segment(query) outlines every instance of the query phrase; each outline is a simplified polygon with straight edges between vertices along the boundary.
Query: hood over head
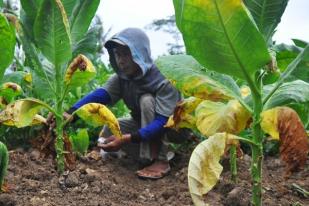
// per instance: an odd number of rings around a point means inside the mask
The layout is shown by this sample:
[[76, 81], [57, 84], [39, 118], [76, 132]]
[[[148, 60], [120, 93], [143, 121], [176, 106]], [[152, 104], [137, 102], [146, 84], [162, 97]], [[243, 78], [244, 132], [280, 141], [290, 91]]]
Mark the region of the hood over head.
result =
[[151, 59], [150, 43], [149, 39], [145, 33], [141, 29], [135, 28], [127, 28], [116, 34], [110, 39], [106, 42], [104, 46], [108, 51], [111, 65], [115, 71], [120, 77], [124, 79], [129, 79], [126, 75], [120, 72], [117, 66], [113, 52], [113, 48], [118, 44], [125, 46], [128, 46], [131, 52], [133, 60], [136, 64], [138, 64], [141, 70], [141, 74], [133, 79], [141, 79], [146, 73], [154, 64], [152, 58]]

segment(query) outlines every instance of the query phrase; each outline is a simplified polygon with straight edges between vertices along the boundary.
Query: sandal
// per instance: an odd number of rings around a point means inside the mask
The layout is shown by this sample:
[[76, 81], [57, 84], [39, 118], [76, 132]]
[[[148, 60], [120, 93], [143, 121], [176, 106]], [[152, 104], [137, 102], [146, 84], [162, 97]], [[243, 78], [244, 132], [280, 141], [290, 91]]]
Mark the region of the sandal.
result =
[[[171, 169], [169, 163], [164, 161], [156, 161], [151, 165], [142, 169], [143, 170], [138, 170], [136, 173], [139, 178], [146, 179], [152, 179], [154, 180], [162, 178], [167, 175], [170, 171]], [[164, 164], [167, 164], [167, 167], [162, 170], [159, 168], [157, 167], [164, 167], [163, 163]]]

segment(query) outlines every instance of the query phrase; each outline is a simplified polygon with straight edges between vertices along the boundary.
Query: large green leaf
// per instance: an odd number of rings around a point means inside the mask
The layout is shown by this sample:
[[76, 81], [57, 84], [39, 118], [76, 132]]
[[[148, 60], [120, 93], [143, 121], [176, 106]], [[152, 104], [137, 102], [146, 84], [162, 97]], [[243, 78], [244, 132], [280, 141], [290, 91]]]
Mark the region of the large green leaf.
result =
[[0, 81], [2, 80], [3, 76], [4, 73], [6, 69], [11, 63], [13, 59], [14, 55], [15, 43], [16, 43], [15, 32], [13, 28], [8, 22], [5, 16], [1, 13], [0, 14], [0, 62]]
[[244, 3], [249, 10], [253, 17], [259, 29], [262, 33], [264, 37], [267, 42], [272, 39], [271, 38], [272, 36], [275, 31], [275, 29], [280, 22], [281, 21], [281, 17], [284, 12], [286, 7], [289, 0], [244, 0]]
[[[289, 82], [285, 83], [280, 86], [264, 106], [264, 109], [269, 109], [274, 107], [279, 106], [287, 105], [291, 103], [301, 103], [301, 104], [309, 102], [309, 83], [307, 83], [301, 80], [295, 80], [297, 81]], [[268, 85], [264, 87], [264, 92], [266, 96], [270, 91], [271, 91], [274, 86], [272, 85]]]
[[90, 58], [95, 56], [100, 48], [101, 35], [103, 30], [102, 26], [100, 25], [93, 27], [87, 31], [86, 35], [75, 45], [73, 45], [73, 56], [77, 56], [79, 54], [83, 54]]
[[298, 66], [304, 62], [307, 64], [309, 63], [309, 45], [307, 45], [297, 56], [288, 66], [282, 75], [282, 78], [279, 80], [282, 82], [297, 70]]
[[41, 0], [21, 0], [20, 2], [23, 10], [24, 10], [27, 16], [31, 21], [33, 24], [34, 22], [36, 17], [41, 3], [43, 1]]
[[[34, 45], [34, 41], [31, 36], [26, 30], [27, 29], [24, 22], [21, 22], [21, 27], [17, 31], [17, 35], [19, 40], [23, 47], [25, 54], [26, 58], [24, 64], [24, 70], [30, 70], [34, 78], [33, 79], [33, 92], [43, 94], [43, 96], [40, 95], [35, 97], [39, 97], [43, 99], [52, 97], [53, 93], [52, 94], [52, 89], [45, 89], [52, 87], [47, 82], [55, 82], [54, 75], [54, 66], [49, 62], [46, 59], [38, 50]], [[36, 87], [38, 90], [42, 90], [42, 92], [37, 92]]]
[[182, 33], [188, 53], [192, 55], [203, 65], [208, 69], [235, 76], [242, 79], [251, 80], [258, 69], [270, 62], [271, 58], [267, 50], [265, 41], [252, 20], [249, 16], [247, 11], [241, 0], [227, 1], [229, 0], [206, 0], [202, 1], [198, 0], [173, 0], [176, 14], [176, 23]]
[[20, 18], [20, 20], [22, 23], [24, 27], [24, 29], [31, 38], [32, 40], [34, 35], [33, 33], [34, 23], [39, 10], [39, 8], [42, 2], [42, 0], [22, 0], [20, 1], [22, 8]]
[[[276, 45], [273, 49], [277, 52], [276, 57], [279, 69], [282, 71], [285, 71], [288, 65], [296, 58], [299, 53], [303, 51], [303, 49], [297, 46], [281, 44], [278, 44], [280, 45]], [[288, 78], [290, 80], [300, 79], [306, 82], [309, 82], [309, 58], [303, 58], [299, 63], [291, 74]], [[298, 42], [296, 43], [302, 45], [300, 46], [305, 46], [304, 44], [306, 43], [302, 42]]]
[[293, 43], [297, 46], [303, 48], [305, 48], [309, 43], [303, 40], [297, 39], [292, 39]]
[[79, 4], [80, 1], [86, 1], [84, 0], [62, 0], [62, 3], [64, 7], [68, 18], [70, 19], [71, 16], [74, 8], [75, 6], [75, 5]]
[[282, 44], [278, 44], [280, 45], [276, 45], [272, 48], [276, 53], [277, 66], [279, 67], [280, 71], [285, 71], [285, 70], [289, 64], [293, 61], [302, 50], [298, 47], [297, 46]]
[[[221, 78], [219, 78], [218, 74], [211, 76], [212, 73], [207, 73], [203, 67], [191, 56], [187, 55], [173, 55], [171, 56], [165, 56], [161, 57], [156, 60], [156, 64], [160, 70], [184, 95], [189, 96], [194, 96], [201, 99], [208, 99], [214, 101], [222, 101], [236, 98], [240, 96], [239, 88], [238, 87], [232, 78], [225, 76], [221, 75]], [[217, 79], [214, 81], [213, 76]], [[217, 80], [221, 80], [221, 82]]]
[[304, 81], [308, 83], [309, 83], [309, 61], [304, 61], [300, 63], [297, 67], [291, 74], [290, 76], [292, 76], [287, 80], [294, 80], [299, 79]]
[[33, 73], [33, 78], [32, 91], [34, 96], [38, 98], [43, 99], [47, 101], [50, 99], [54, 98], [55, 95], [52, 90], [50, 86], [46, 80], [47, 79], [42, 79], [41, 76], [37, 75], [37, 73]]
[[71, 58], [72, 53], [71, 48], [69, 27], [69, 23], [63, 6], [60, 0], [44, 0], [41, 5], [38, 15], [35, 21], [34, 33], [37, 45], [50, 62], [58, 66], [67, 61]]
[[[281, 44], [274, 46], [274, 48], [273, 48], [276, 52], [276, 57], [278, 66], [280, 70], [281, 71], [285, 71], [287, 67], [299, 54], [303, 49], [296, 46], [290, 45]], [[306, 58], [299, 63], [295, 69], [288, 78], [289, 81], [293, 80], [300, 79], [304, 81], [309, 82], [309, 59], [306, 60]], [[304, 46], [305, 42], [301, 42], [304, 44], [301, 46]], [[301, 44], [299, 41], [297, 44]]]
[[72, 40], [73, 44], [75, 44], [80, 40], [81, 40], [86, 33], [95, 14], [97, 9], [100, 2], [100, 0], [94, 0], [90, 1], [78, 1], [78, 3], [74, 8], [73, 12], [70, 19], [71, 27], [71, 32]]
[[282, 73], [281, 77], [278, 82], [277, 81], [275, 85], [273, 88], [263, 100], [263, 102], [264, 106], [267, 102], [281, 85], [286, 81], [297, 68], [300, 63], [301, 65], [301, 62], [309, 62], [309, 45], [307, 45], [301, 52], [288, 66], [284, 72], [285, 73]]

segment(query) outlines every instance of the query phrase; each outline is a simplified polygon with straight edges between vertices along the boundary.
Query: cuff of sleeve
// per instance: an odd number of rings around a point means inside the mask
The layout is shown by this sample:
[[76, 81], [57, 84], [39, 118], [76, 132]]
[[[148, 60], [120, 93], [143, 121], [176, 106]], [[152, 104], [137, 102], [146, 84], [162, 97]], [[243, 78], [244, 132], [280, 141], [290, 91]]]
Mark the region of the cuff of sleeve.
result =
[[[72, 107], [67, 111], [66, 110], [67, 113], [71, 115], [71, 114], [77, 110], [76, 108]], [[77, 122], [76, 121], [80, 118], [76, 115], [74, 115], [72, 121], [71, 119], [71, 123]]]
[[137, 130], [137, 132], [131, 133], [131, 142], [134, 143], [140, 143], [142, 139], [140, 134]]
[[76, 112], [76, 108], [72, 107], [67, 111], [65, 111], [69, 114], [72, 114], [75, 110]]

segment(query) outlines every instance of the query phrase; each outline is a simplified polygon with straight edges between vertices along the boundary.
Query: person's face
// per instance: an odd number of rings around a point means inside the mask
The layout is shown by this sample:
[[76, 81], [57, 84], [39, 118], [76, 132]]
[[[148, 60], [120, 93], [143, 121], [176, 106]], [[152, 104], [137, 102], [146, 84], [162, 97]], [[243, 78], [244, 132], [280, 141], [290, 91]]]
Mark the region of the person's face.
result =
[[134, 62], [129, 48], [126, 46], [118, 45], [120, 46], [115, 47], [113, 50], [114, 55], [117, 66], [122, 73], [129, 77], [133, 77], [137, 75], [140, 71], [139, 66]]

